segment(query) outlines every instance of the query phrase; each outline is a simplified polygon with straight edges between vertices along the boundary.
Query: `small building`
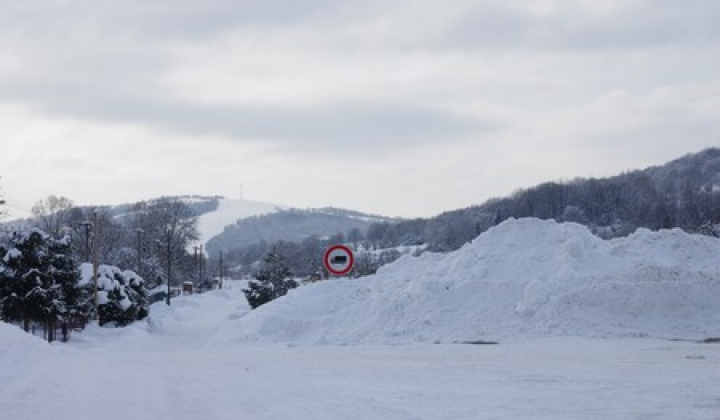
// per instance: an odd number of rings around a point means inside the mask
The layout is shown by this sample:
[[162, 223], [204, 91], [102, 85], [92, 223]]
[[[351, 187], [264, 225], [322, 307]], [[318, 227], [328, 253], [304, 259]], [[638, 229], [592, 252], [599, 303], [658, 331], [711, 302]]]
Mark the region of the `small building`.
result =
[[183, 295], [189, 295], [193, 294], [194, 285], [192, 281], [184, 281], [182, 285], [182, 291]]

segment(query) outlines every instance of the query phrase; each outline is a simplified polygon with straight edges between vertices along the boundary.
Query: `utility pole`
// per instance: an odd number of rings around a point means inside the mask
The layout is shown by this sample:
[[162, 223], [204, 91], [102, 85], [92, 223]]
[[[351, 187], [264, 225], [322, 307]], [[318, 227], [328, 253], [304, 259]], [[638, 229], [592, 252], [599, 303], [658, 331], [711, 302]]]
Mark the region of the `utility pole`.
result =
[[144, 231], [140, 228], [136, 228], [135, 230], [137, 233], [138, 238], [137, 257], [137, 273], [140, 277], [141, 276], [142, 258], [142, 235]]
[[223, 252], [224, 251], [220, 250], [219, 259], [219, 288], [222, 289], [223, 287]]
[[197, 245], [193, 246], [194, 251], [193, 258], [195, 273], [195, 281], [198, 286], [199, 286], [200, 282], [200, 278], [201, 276], [200, 272], [199, 251], [199, 247], [200, 246]]
[[97, 210], [93, 210], [93, 219], [92, 223], [93, 229], [93, 255], [92, 259], [93, 269], [93, 278], [94, 318], [99, 321], [98, 283], [99, 259], [99, 227]]
[[171, 293], [171, 289], [170, 285], [171, 281], [172, 263], [172, 257], [171, 253], [172, 249], [172, 243], [170, 235], [167, 240], [167, 289], [166, 304], [170, 307]]
[[85, 256], [84, 260], [87, 262], [90, 262], [90, 231], [94, 222], [87, 220], [82, 222], [79, 224], [85, 228]]
[[200, 283], [202, 283], [205, 275], [205, 272], [204, 274], [205, 269], [204, 246], [200, 245], [199, 259], [200, 263]]

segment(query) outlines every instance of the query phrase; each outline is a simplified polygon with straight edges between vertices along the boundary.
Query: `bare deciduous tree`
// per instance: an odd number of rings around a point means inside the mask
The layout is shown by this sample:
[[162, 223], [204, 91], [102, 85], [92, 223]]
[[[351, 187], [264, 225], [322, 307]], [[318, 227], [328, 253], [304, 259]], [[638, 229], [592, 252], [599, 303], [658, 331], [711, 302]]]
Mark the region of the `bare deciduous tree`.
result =
[[[166, 281], [169, 287], [173, 282], [174, 264], [187, 258], [187, 248], [191, 242], [198, 239], [197, 221], [198, 217], [187, 204], [176, 198], [163, 198], [147, 203], [139, 203], [136, 208], [134, 225], [136, 229], [142, 229], [145, 240], [154, 245], [154, 249], [159, 257], [166, 262]], [[170, 297], [168, 292], [167, 302], [169, 305]]]
[[69, 227], [71, 217], [74, 204], [72, 200], [66, 197], [58, 197], [54, 195], [50, 195], [46, 199], [38, 201], [32, 206], [31, 211], [34, 216], [37, 227], [50, 234], [56, 237], [60, 235], [63, 229]]

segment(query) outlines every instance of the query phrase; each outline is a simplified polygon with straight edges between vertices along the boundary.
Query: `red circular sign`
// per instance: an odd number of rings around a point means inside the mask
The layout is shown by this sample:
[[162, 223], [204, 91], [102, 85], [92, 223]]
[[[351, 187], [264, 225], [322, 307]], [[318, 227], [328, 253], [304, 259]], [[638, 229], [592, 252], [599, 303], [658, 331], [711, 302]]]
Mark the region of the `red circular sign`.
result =
[[328, 272], [337, 276], [342, 276], [347, 274], [352, 270], [354, 263], [354, 256], [352, 250], [346, 246], [342, 245], [335, 245], [328, 248], [324, 253], [323, 260], [324, 265]]

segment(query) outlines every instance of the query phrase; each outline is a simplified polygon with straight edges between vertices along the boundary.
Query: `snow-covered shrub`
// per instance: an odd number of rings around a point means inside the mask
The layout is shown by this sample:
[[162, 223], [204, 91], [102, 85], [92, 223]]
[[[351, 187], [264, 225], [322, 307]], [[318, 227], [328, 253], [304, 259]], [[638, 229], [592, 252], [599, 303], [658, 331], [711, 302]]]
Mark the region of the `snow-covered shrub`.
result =
[[297, 282], [291, 278], [291, 274], [287, 266], [280, 255], [272, 251], [264, 258], [262, 266], [256, 277], [256, 280], [249, 281], [248, 288], [243, 290], [249, 304], [253, 309], [286, 294], [289, 290], [298, 286]]
[[[100, 325], [106, 325], [123, 326], [128, 325], [137, 320], [145, 318], [148, 314], [148, 298], [144, 280], [134, 272], [129, 270], [123, 271], [114, 266], [106, 265], [100, 265], [98, 269], [98, 308]], [[92, 286], [93, 282], [93, 268], [91, 264], [82, 264], [83, 283]]]

